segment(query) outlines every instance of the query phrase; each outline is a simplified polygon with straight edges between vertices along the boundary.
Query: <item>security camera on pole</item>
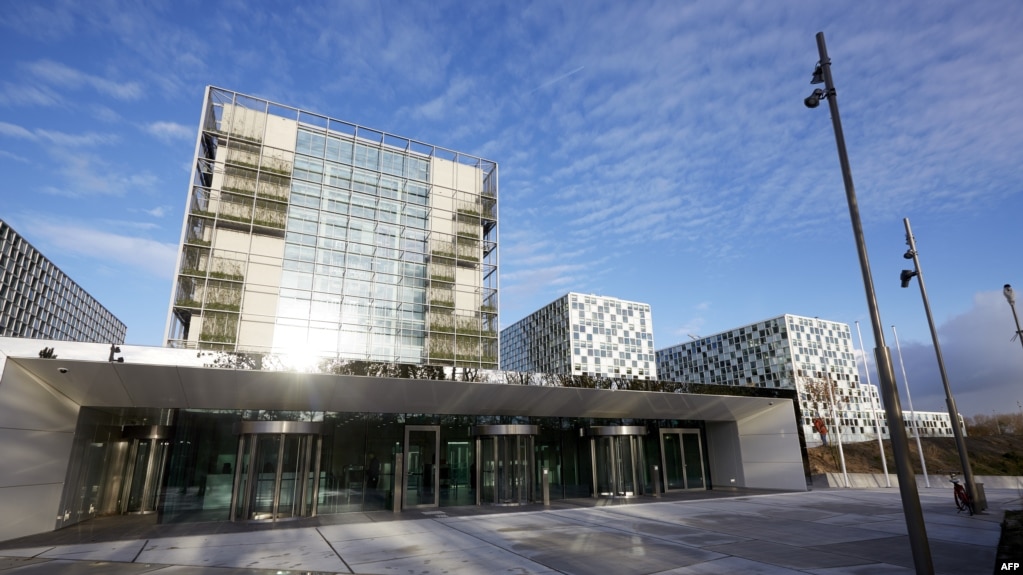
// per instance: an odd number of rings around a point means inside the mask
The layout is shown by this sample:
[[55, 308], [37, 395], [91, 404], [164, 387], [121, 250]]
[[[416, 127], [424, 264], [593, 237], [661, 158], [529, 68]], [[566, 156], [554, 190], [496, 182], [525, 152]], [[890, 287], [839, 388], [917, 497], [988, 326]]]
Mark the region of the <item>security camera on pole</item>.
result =
[[934, 569], [915, 477], [910, 461], [907, 437], [905, 426], [894, 424], [903, 420], [902, 411], [895, 383], [891, 354], [885, 342], [856, 196], [837, 104], [837, 93], [834, 86], [823, 31], [816, 34], [819, 58], [810, 84], [824, 83], [825, 89], [816, 88], [803, 102], [809, 108], [816, 108], [822, 99], [828, 100], [850, 216], [852, 224], [875, 342], [875, 356], [880, 388], [889, 426], [892, 450], [896, 465], [900, 493], [914, 565], [918, 574], [932, 574]]
[[1015, 307], [1015, 299], [1014, 292], [1010, 284], [1004, 284], [1003, 293], [1007, 301], [1011, 308], [1017, 329], [1013, 339], [1018, 338], [1022, 346], [1023, 344], [1023, 330], [1021, 330], [1018, 316]]
[[976, 487], [972, 470], [967, 453], [963, 431], [955, 401], [950, 388], [936, 329], [931, 312], [924, 282], [920, 267], [918, 254], [908, 218], [904, 218], [904, 224], [906, 232], [906, 242], [909, 248], [904, 255], [904, 259], [912, 259], [914, 266], [914, 270], [902, 270], [900, 277], [903, 288], [908, 287], [909, 282], [913, 277], [917, 277], [929, 326], [946, 397], [946, 402], [962, 469], [965, 486], [972, 501], [978, 501]]

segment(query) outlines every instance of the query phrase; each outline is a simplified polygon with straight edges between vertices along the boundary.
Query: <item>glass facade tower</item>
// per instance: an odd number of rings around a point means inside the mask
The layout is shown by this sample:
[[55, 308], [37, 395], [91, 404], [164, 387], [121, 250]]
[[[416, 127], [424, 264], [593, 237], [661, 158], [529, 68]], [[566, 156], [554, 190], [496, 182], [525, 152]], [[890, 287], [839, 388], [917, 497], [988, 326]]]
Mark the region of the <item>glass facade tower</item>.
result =
[[498, 336], [497, 163], [214, 87], [208, 87], [205, 99], [181, 240], [181, 248], [167, 323], [167, 346], [176, 347], [337, 357], [341, 359], [486, 368], [497, 368]]
[[4, 221], [0, 219], [0, 337], [16, 337], [102, 343], [124, 343], [127, 326], [117, 318], [29, 243]]

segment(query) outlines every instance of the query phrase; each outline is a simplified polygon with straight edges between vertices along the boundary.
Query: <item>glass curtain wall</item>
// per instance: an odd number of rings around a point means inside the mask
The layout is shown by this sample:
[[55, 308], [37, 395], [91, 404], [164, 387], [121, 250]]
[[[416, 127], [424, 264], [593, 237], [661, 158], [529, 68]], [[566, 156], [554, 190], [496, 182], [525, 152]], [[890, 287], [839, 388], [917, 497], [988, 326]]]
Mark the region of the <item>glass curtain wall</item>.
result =
[[[409, 478], [395, 475], [396, 461], [409, 461], [412, 442], [418, 446], [421, 461], [404, 472], [418, 474], [412, 485], [417, 488], [415, 505], [458, 506], [489, 502], [529, 502], [541, 497], [543, 469], [548, 469], [551, 499], [652, 493], [652, 465], [662, 464], [661, 489], [706, 489], [711, 485], [705, 436], [701, 422], [672, 420], [655, 421], [408, 414], [177, 410], [119, 410], [115, 413], [83, 407], [80, 415], [57, 527], [66, 526], [95, 516], [155, 510], [161, 523], [230, 520], [233, 499], [238, 521], [258, 516], [264, 502], [278, 505], [273, 517], [395, 509], [395, 492]], [[285, 454], [281, 460], [281, 438], [241, 433], [242, 422], [306, 421], [318, 423], [317, 445], [283, 445]], [[141, 443], [133, 448], [123, 429], [160, 424], [170, 430], [159, 462], [143, 456]], [[479, 452], [474, 427], [527, 425], [534, 429], [527, 441], [503, 439], [497, 451]], [[281, 495], [266, 498], [252, 481], [262, 481], [263, 466], [275, 477], [278, 463], [293, 468], [294, 475], [281, 474]], [[595, 427], [623, 425], [649, 433], [609, 438], [590, 434]], [[405, 435], [411, 428], [424, 429], [431, 446], [428, 453]], [[264, 442], [256, 447], [256, 475], [250, 474], [251, 442]], [[247, 492], [251, 501], [244, 518], [237, 513]], [[243, 467], [243, 480], [235, 484], [239, 462]], [[301, 438], [285, 436], [284, 441], [301, 442]], [[511, 470], [516, 481], [503, 481]], [[493, 448], [493, 437], [483, 439]], [[138, 498], [138, 505], [125, 505]], [[132, 465], [145, 459], [146, 465]]]

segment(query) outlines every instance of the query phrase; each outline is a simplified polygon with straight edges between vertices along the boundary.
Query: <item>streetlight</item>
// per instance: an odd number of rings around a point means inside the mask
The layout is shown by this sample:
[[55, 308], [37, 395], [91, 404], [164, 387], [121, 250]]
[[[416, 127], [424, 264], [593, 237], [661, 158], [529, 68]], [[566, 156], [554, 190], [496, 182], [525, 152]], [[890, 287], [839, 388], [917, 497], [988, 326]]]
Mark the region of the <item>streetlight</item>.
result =
[[914, 270], [902, 270], [900, 277], [903, 288], [907, 287], [910, 280], [915, 276], [918, 281], [929, 326], [946, 397], [946, 402], [958, 451], [963, 472], [964, 483], [968, 493], [973, 501], [977, 501], [977, 493], [971, 466], [968, 457], [963, 432], [955, 402], [950, 388], [936, 329], [930, 309], [915, 243], [915, 239], [912, 235], [909, 218], [903, 218], [906, 234], [906, 242], [909, 248], [904, 255], [904, 259], [912, 259], [914, 266]]
[[[876, 430], [881, 460], [886, 483], [886, 487], [890, 488], [891, 484], [883, 444], [882, 432], [875, 404], [872, 395], [869, 399]], [[866, 377], [868, 389], [872, 390], [873, 387], [870, 380], [869, 366], [864, 355], [863, 359], [864, 363], [864, 370]], [[858, 319], [855, 323], [861, 351], [864, 350], [862, 335]]]
[[1011, 308], [1017, 329], [1016, 334], [1013, 339], [1019, 338], [1022, 346], [1023, 344], [1023, 330], [1021, 330], [1018, 316], [1015, 307], [1015, 299], [1014, 292], [1010, 284], [1005, 284], [1003, 290], [1004, 295]]
[[[904, 362], [902, 355], [900, 342], [894, 324], [892, 330], [897, 347], [904, 384], [907, 394], [907, 399], [909, 403], [910, 411], [916, 418], [916, 413], [914, 409]], [[927, 489], [931, 487], [921, 443], [918, 422], [914, 422], [914, 433], [918, 450], [922, 471]]]
[[922, 575], [934, 572], [915, 476], [911, 467], [905, 426], [891, 423], [904, 421], [895, 383], [890, 351], [886, 346], [869, 264], [863, 232], [840, 119], [836, 93], [834, 86], [823, 32], [818, 32], [816, 38], [819, 54], [819, 60], [814, 71], [811, 84], [825, 83], [825, 90], [817, 89], [803, 103], [809, 108], [816, 108], [822, 98], [828, 100], [847, 200], [875, 341], [875, 356], [881, 390], [889, 426], [894, 460], [896, 464], [900, 493], [912, 552], [917, 573]]

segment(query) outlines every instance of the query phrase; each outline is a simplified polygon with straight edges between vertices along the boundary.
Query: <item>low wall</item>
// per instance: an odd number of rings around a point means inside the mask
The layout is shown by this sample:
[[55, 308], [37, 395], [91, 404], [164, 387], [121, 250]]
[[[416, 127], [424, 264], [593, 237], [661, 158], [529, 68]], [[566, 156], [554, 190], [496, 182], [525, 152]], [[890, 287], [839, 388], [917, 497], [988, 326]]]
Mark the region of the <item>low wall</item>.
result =
[[[999, 488], [1012, 489], [1023, 489], [1023, 476], [1006, 476], [974, 475], [974, 482], [983, 484], [985, 489], [995, 489]], [[855, 488], [866, 488], [887, 487], [884, 474], [848, 473], [848, 487]], [[811, 487], [847, 487], [843, 474], [838, 472], [814, 475], [811, 478]], [[931, 488], [951, 488], [952, 484], [947, 475], [928, 474]], [[926, 483], [923, 475], [915, 475], [918, 488], [926, 488]], [[896, 488], [899, 484], [897, 474], [889, 474], [891, 486]]]

